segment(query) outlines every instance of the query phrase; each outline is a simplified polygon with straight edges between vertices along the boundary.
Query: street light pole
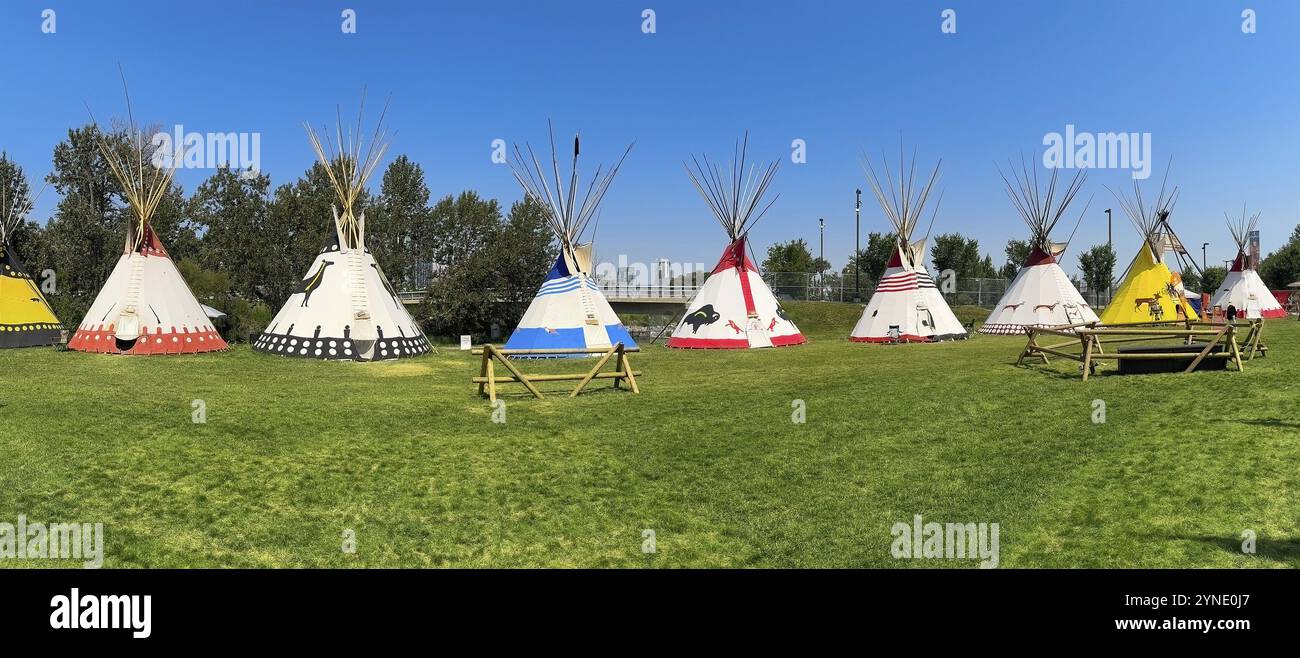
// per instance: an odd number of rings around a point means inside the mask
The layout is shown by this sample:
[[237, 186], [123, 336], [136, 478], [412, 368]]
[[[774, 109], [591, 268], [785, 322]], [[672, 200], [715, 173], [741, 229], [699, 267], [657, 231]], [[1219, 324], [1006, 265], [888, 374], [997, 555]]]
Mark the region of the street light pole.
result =
[[854, 301], [856, 303], [861, 301], [860, 290], [860, 219], [861, 197], [861, 189], [855, 189], [855, 250], [854, 254], [855, 272], [855, 290]]
[[824, 258], [824, 236], [825, 222], [824, 218], [819, 218], [820, 236], [819, 273], [819, 288], [824, 288], [825, 259]]
[[1203, 254], [1203, 258], [1202, 271], [1206, 270], [1206, 265], [1207, 261], [1206, 256], [1206, 250], [1209, 243], [1205, 242], [1202, 246]]
[[[1112, 255], [1114, 254], [1113, 245], [1112, 218], [1112, 209], [1107, 208], [1104, 212], [1107, 214], [1108, 230], [1108, 247], [1111, 251]], [[1107, 289], [1108, 293], [1108, 297], [1113, 297], [1113, 270], [1112, 275], [1108, 277], [1108, 284]]]

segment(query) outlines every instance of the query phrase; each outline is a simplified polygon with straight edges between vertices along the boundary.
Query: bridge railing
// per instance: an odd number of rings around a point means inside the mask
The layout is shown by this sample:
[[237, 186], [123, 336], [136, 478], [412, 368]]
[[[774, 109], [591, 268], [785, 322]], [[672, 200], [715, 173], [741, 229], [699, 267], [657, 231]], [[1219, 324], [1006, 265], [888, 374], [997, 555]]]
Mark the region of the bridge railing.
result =
[[701, 286], [667, 285], [658, 286], [652, 285], [618, 284], [612, 284], [605, 282], [598, 282], [597, 287], [607, 299], [669, 299], [686, 301], [693, 297], [699, 290]]

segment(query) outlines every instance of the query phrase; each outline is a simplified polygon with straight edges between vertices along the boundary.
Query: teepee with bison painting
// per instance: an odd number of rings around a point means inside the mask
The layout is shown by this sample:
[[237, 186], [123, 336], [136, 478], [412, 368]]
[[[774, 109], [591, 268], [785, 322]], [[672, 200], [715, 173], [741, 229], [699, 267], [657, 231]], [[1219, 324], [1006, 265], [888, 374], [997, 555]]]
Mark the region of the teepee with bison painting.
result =
[[[882, 184], [868, 159], [863, 163], [876, 200], [895, 229], [896, 246], [871, 298], [849, 337], [849, 341], [881, 343], [904, 342], [927, 342], [967, 338], [968, 334], [951, 310], [926, 270], [924, 263], [926, 237], [914, 241], [913, 234], [922, 218], [925, 205], [938, 178], [941, 162], [937, 164], [928, 180], [917, 189], [915, 153], [909, 168], [904, 161], [903, 152], [900, 144], [898, 180], [894, 179], [887, 162], [883, 163], [887, 180]], [[932, 224], [938, 210], [937, 202], [930, 220]]]
[[138, 355], [192, 354], [227, 349], [227, 344], [218, 333], [149, 223], [171, 186], [183, 155], [167, 157], [155, 162], [151, 143], [134, 122], [128, 93], [127, 100], [129, 121], [123, 141], [107, 137], [96, 128], [99, 151], [119, 183], [129, 208], [127, 232], [122, 255], [101, 288], [83, 321], [68, 343], [69, 349], [78, 351]]
[[[1024, 334], [1026, 326], [1043, 327], [1081, 324], [1098, 321], [1098, 316], [1082, 297], [1058, 262], [1069, 243], [1054, 243], [1049, 234], [1063, 217], [1068, 207], [1080, 190], [1086, 177], [1084, 170], [1078, 170], [1063, 190], [1057, 190], [1058, 169], [1054, 169], [1044, 191], [1039, 188], [1036, 168], [1031, 176], [1022, 160], [1020, 173], [1011, 165], [1012, 179], [1002, 174], [1008, 196], [1030, 229], [1029, 256], [979, 331], [985, 334]], [[1090, 203], [1086, 204], [1079, 216], [1080, 222]]]
[[359, 207], [366, 184], [388, 148], [382, 113], [372, 137], [367, 141], [360, 130], [364, 99], [354, 132], [346, 132], [338, 119], [335, 133], [338, 151], [326, 130], [324, 142], [311, 126], [305, 126], [310, 142], [332, 185], [338, 206], [332, 206], [334, 230], [292, 294], [264, 332], [253, 343], [254, 350], [270, 354], [312, 359], [369, 361], [398, 359], [420, 355], [430, 350], [429, 343], [407, 311], [365, 243], [365, 215]]
[[760, 209], [763, 197], [777, 172], [778, 162], [753, 164], [746, 172], [747, 136], [736, 145], [729, 171], [703, 157], [703, 164], [694, 159], [694, 172], [689, 165], [686, 170], [697, 190], [727, 234], [730, 241], [716, 266], [692, 300], [687, 305], [687, 310], [666, 345], [674, 348], [739, 349], [797, 345], [807, 342], [762, 278], [749, 255], [747, 247], [748, 232], [775, 202], [775, 197]]

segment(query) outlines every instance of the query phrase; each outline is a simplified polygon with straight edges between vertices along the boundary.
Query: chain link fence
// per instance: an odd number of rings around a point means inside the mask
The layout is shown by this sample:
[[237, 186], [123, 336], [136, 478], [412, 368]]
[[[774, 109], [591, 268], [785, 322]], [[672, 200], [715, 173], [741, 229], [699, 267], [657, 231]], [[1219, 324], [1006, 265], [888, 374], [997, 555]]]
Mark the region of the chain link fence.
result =
[[[873, 278], [862, 276], [855, 286], [854, 277], [835, 274], [783, 273], [764, 273], [763, 278], [778, 297], [785, 300], [851, 302], [858, 298], [864, 304], [870, 299], [876, 283]], [[950, 292], [943, 292], [944, 299], [951, 305], [968, 305], [991, 308], [1001, 299], [1012, 280], [999, 278], [957, 278], [953, 281], [955, 289]], [[1080, 282], [1075, 283], [1086, 300], [1093, 308], [1100, 308], [1110, 301], [1109, 291], [1090, 291]], [[935, 279], [942, 293], [944, 289], [943, 280]]]

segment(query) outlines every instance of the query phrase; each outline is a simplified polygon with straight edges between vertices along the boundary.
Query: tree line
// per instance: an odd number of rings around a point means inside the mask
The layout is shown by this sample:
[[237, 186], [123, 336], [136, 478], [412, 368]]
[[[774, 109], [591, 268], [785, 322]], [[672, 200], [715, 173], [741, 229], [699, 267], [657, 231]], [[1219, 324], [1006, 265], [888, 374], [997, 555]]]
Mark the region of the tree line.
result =
[[[366, 217], [366, 243], [396, 289], [426, 288], [425, 300], [411, 312], [430, 336], [474, 335], [478, 340], [514, 327], [558, 253], [552, 234], [543, 220], [541, 207], [528, 200], [513, 203], [505, 213], [498, 202], [468, 190], [433, 202], [420, 164], [400, 154], [384, 170], [377, 194], [368, 194], [358, 202]], [[228, 314], [216, 323], [228, 340], [242, 341], [264, 329], [334, 231], [332, 210], [337, 200], [324, 167], [317, 161], [296, 180], [273, 188], [269, 174], [218, 168], [187, 197], [178, 183], [166, 191], [151, 224], [199, 300]], [[109, 148], [132, 149], [125, 132], [88, 125], [73, 129], [53, 150], [51, 171], [44, 180], [60, 198], [44, 225], [29, 216], [14, 238], [14, 249], [34, 277], [51, 270], [55, 275], [47, 298], [66, 328], [79, 324], [122, 253], [130, 212], [123, 190], [100, 151], [101, 139]], [[24, 199], [31, 199], [31, 182], [7, 154], [0, 154], [0, 189], [20, 191]]]

